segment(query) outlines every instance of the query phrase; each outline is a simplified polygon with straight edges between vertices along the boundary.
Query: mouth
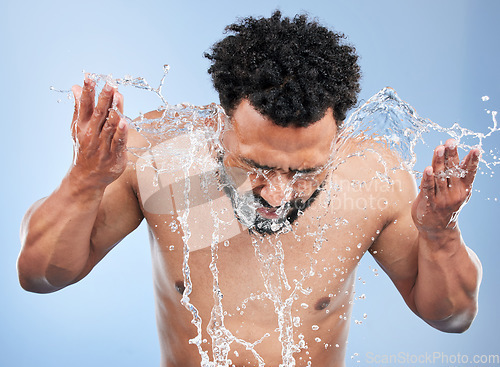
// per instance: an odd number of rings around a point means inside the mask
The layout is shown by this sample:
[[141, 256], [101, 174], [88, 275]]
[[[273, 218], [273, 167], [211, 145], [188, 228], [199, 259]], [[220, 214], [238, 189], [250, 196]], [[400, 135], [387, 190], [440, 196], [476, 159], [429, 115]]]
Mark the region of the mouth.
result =
[[265, 219], [270, 220], [277, 220], [284, 219], [289, 209], [289, 203], [285, 203], [281, 206], [277, 207], [271, 205], [263, 198], [259, 195], [254, 195], [255, 204], [254, 208], [258, 215]]
[[262, 217], [266, 219], [278, 219], [281, 217], [277, 212], [277, 208], [261, 206], [256, 209], [257, 213]]

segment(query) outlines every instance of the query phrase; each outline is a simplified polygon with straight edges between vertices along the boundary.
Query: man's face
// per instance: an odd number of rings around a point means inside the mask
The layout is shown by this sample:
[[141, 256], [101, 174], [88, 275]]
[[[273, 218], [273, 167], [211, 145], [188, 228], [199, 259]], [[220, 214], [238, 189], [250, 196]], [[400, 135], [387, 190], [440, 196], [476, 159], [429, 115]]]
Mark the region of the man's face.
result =
[[276, 233], [297, 219], [300, 212], [310, 206], [319, 193], [327, 174], [327, 166], [331, 160], [333, 143], [338, 132], [331, 108], [327, 111], [324, 117], [306, 128], [288, 127], [280, 127], [254, 109], [247, 100], [243, 100], [233, 113], [230, 126], [224, 130], [222, 141], [225, 152], [220, 156], [221, 164], [220, 179], [225, 191], [231, 199], [237, 218], [252, 231], [264, 234]]

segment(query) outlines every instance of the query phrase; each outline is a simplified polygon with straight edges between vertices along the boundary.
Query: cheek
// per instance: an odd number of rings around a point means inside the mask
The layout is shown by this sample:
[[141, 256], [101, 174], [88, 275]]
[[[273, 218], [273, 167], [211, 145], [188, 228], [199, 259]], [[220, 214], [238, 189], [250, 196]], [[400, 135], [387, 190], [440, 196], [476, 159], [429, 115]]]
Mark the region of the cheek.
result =
[[297, 196], [304, 198], [308, 198], [319, 188], [320, 188], [327, 176], [327, 173], [322, 173], [315, 177], [309, 178], [298, 178], [293, 184], [293, 188]]
[[319, 182], [315, 180], [307, 179], [308, 180], [302, 179], [298, 180], [293, 184], [293, 188], [298, 197], [303, 197], [311, 195], [319, 186]]

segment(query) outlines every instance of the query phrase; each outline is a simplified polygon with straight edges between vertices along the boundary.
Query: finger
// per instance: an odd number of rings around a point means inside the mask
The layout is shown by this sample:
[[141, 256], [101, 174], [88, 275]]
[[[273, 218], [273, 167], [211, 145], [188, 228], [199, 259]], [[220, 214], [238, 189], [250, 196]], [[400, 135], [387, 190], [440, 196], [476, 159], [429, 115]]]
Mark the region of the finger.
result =
[[113, 103], [114, 107], [116, 107], [120, 113], [121, 114], [123, 115], [124, 107], [124, 98], [122, 94], [120, 92], [116, 91], [115, 92]]
[[104, 124], [109, 115], [109, 111], [112, 106], [113, 97], [115, 90], [113, 87], [106, 83], [99, 95], [97, 104], [93, 112], [90, 123], [95, 137], [99, 135]]
[[445, 143], [445, 162], [446, 168], [451, 168], [458, 167], [460, 162], [459, 163], [459, 158], [457, 148], [457, 142], [453, 139], [448, 139]]
[[71, 89], [72, 90], [75, 102], [74, 107], [74, 112], [71, 126], [71, 130], [74, 134], [74, 129], [76, 120], [78, 119], [80, 103], [81, 96], [82, 92], [82, 88], [78, 85], [74, 85]]
[[439, 192], [446, 192], [448, 185], [448, 180], [444, 177], [445, 165], [445, 158], [444, 156], [445, 152], [445, 148], [442, 144], [435, 149], [433, 159], [432, 166], [434, 174], [435, 180], [436, 190], [436, 194], [439, 194]]
[[126, 121], [122, 118], [119, 122], [114, 134], [111, 144], [110, 150], [111, 154], [119, 155], [123, 153], [125, 149], [127, 141], [127, 133], [128, 129]]
[[420, 186], [421, 193], [423, 193], [427, 199], [432, 200], [436, 194], [436, 190], [434, 177], [433, 170], [432, 166], [428, 166], [424, 170]]
[[457, 174], [456, 170], [459, 166], [460, 163], [457, 148], [457, 142], [453, 139], [448, 139], [445, 144], [445, 166], [446, 170], [451, 170], [451, 177], [448, 178], [449, 187], [453, 187], [459, 183], [461, 179]]
[[[111, 145], [112, 140], [118, 125], [120, 121], [120, 117], [115, 109], [111, 108], [109, 112], [108, 117], [105, 122], [100, 133], [101, 143], [105, 145], [104, 149], [109, 150]], [[117, 99], [116, 93], [113, 99]], [[117, 102], [113, 101], [112, 103], [114, 104]]]
[[80, 99], [79, 122], [80, 124], [88, 122], [93, 114], [95, 101], [95, 81], [91, 80], [86, 74], [83, 87]]
[[461, 166], [466, 172], [466, 176], [462, 179], [466, 187], [470, 188], [474, 180], [477, 171], [480, 158], [480, 150], [476, 148], [471, 150], [465, 158]]

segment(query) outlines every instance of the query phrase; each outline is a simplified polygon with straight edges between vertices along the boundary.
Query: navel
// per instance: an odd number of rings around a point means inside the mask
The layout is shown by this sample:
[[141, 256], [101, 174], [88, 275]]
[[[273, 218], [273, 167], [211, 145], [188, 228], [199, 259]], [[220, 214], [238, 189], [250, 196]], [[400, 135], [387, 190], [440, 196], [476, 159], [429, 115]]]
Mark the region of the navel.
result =
[[329, 306], [330, 302], [331, 301], [329, 297], [324, 297], [320, 299], [319, 299], [316, 304], [315, 307], [316, 310], [322, 310]]
[[185, 288], [184, 283], [183, 281], [176, 281], [175, 284], [175, 289], [182, 295], [184, 291]]

